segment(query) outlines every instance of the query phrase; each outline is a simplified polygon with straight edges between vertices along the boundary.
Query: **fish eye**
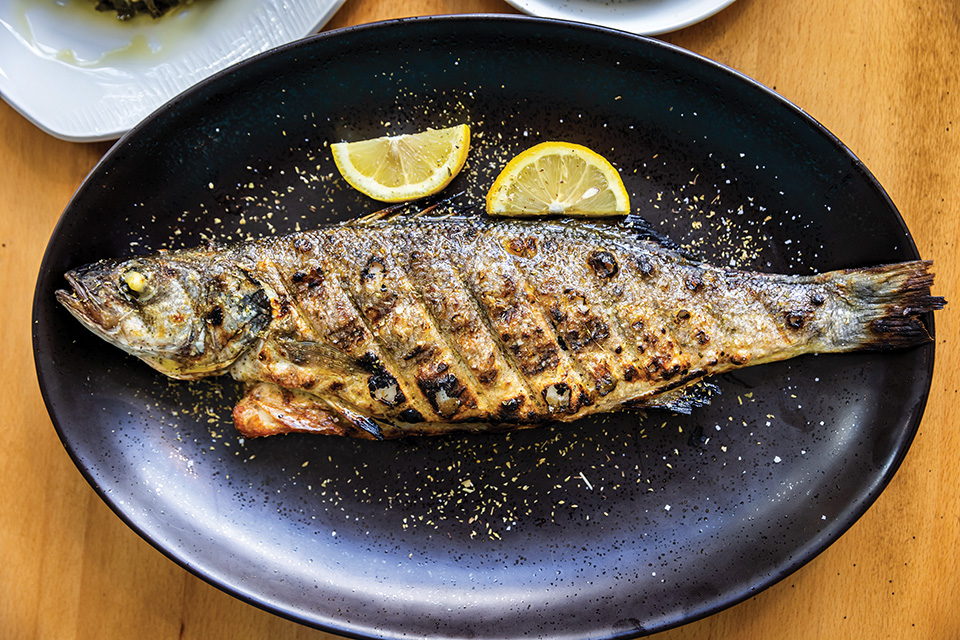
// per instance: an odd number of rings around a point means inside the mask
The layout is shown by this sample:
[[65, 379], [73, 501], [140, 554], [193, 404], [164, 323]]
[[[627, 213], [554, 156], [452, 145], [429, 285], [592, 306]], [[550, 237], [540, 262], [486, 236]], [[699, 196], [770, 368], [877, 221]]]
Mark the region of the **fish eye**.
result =
[[150, 298], [152, 294], [152, 287], [149, 286], [149, 282], [147, 276], [135, 269], [129, 269], [122, 274], [121, 279], [122, 283], [121, 290], [128, 296], [139, 302], [142, 302]]

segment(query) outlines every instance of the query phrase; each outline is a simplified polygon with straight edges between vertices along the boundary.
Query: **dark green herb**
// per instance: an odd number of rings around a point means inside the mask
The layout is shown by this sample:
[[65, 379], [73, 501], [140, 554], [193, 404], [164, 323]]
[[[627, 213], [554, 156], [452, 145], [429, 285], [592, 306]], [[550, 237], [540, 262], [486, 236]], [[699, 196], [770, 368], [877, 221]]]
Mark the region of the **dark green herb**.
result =
[[95, 8], [99, 11], [115, 11], [119, 20], [127, 20], [139, 14], [147, 13], [156, 18], [161, 16], [172, 8], [189, 2], [192, 0], [99, 0]]

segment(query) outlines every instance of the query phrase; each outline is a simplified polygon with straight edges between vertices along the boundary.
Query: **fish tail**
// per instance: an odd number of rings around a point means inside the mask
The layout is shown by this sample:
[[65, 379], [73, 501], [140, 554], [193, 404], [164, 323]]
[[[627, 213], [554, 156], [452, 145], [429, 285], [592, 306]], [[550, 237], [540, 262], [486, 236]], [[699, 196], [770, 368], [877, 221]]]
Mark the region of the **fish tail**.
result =
[[932, 261], [912, 261], [863, 269], [853, 269], [842, 272], [847, 282], [848, 301], [856, 310], [852, 336], [859, 349], [884, 351], [916, 346], [933, 340], [922, 315], [942, 308], [946, 303], [944, 298], [931, 295], [930, 291], [935, 276], [930, 270]]

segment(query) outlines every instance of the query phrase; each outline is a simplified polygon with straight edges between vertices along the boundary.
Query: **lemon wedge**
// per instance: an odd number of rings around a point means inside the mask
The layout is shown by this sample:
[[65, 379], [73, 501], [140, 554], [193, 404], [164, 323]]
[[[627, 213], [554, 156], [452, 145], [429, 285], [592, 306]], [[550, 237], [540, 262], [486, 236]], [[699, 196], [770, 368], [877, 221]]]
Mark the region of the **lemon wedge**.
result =
[[544, 142], [524, 151], [508, 162], [488, 192], [486, 202], [488, 214], [516, 216], [554, 214], [597, 216], [613, 216], [629, 214], [629, 197], [618, 172], [604, 157], [581, 145], [563, 142]]
[[442, 129], [429, 129], [418, 133], [387, 136], [361, 141], [332, 143], [331, 148], [334, 161], [341, 174], [351, 186], [372, 198], [386, 202], [400, 202], [413, 200], [435, 194], [447, 186], [464, 166], [469, 146], [470, 130], [468, 125], [464, 124]]

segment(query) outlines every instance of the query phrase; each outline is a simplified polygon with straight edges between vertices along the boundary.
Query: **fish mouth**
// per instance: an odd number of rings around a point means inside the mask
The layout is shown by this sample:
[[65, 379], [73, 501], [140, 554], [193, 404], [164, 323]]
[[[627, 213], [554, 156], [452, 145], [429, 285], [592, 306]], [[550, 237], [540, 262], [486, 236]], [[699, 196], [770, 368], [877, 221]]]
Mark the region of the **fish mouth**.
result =
[[71, 290], [59, 289], [55, 292], [57, 300], [80, 322], [95, 332], [104, 335], [110, 335], [117, 329], [118, 323], [115, 314], [108, 314], [79, 278], [72, 272], [67, 272], [65, 278]]

